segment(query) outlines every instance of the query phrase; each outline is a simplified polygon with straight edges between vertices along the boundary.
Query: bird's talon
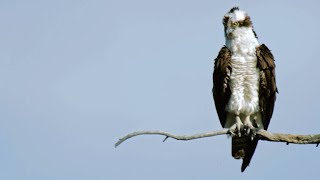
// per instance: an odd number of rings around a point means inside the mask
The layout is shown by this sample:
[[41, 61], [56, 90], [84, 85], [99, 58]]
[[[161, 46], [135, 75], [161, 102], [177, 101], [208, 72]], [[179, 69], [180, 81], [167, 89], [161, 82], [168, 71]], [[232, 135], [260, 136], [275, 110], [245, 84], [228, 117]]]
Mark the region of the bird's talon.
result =
[[246, 135], [250, 135], [251, 134], [251, 130], [248, 126], [246, 133]]
[[236, 135], [236, 133], [234, 131], [236, 130], [230, 129], [229, 128], [228, 133], [229, 133], [231, 137], [235, 137]]

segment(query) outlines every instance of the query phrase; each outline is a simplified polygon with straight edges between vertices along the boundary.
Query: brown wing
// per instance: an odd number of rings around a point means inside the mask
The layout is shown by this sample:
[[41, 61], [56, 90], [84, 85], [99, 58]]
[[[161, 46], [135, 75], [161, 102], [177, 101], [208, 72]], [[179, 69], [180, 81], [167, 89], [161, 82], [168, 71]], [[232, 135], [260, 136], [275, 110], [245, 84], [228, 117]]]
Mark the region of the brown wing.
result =
[[271, 118], [273, 113], [276, 96], [277, 91], [275, 75], [275, 67], [274, 58], [271, 52], [266, 45], [263, 44], [258, 47], [256, 52], [258, 61], [257, 60], [257, 65], [260, 70], [260, 75], [259, 96], [259, 103], [262, 115], [262, 119], [264, 124], [264, 128], [267, 129]]
[[[257, 66], [260, 70], [259, 94], [259, 103], [261, 111], [262, 119], [264, 125], [264, 129], [267, 129], [271, 118], [273, 113], [274, 105], [275, 103], [277, 90], [275, 76], [275, 67], [274, 58], [271, 52], [266, 45], [263, 44], [256, 48], [257, 62]], [[247, 141], [246, 154], [243, 160], [241, 171], [243, 172], [249, 164], [256, 148], [258, 141], [259, 140], [255, 138], [253, 141], [249, 140]]]
[[231, 59], [231, 52], [228, 48], [224, 46], [220, 51], [216, 59], [215, 58], [213, 77], [213, 88], [212, 90], [215, 103], [216, 110], [220, 120], [222, 127], [224, 127], [226, 121], [227, 113], [225, 109], [228, 102], [230, 98], [231, 94], [230, 84], [229, 83], [231, 71], [231, 67], [230, 63]]

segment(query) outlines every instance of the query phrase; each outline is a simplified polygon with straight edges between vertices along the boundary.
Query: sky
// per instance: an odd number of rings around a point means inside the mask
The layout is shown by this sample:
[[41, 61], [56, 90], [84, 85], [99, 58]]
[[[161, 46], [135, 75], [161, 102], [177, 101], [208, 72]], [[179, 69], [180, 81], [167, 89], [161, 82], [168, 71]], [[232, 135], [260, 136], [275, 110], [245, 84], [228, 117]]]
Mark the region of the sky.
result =
[[1, 0], [0, 6], [0, 179], [13, 180], [76, 180], [181, 179], [188, 180], [205, 179], [302, 179], [318, 177], [318, 168], [320, 164], [319, 148], [314, 145], [298, 145], [260, 141], [250, 165], [244, 173], [240, 172], [241, 161], [231, 158], [231, 141], [226, 135], [189, 141], [178, 141], [170, 139], [163, 143], [163, 136], [139, 136], [125, 142], [115, 149], [114, 145], [118, 139], [131, 132], [141, 130], [161, 130], [181, 135], [188, 135], [221, 129], [211, 93], [212, 83], [213, 60], [225, 42], [223, 33], [222, 18], [231, 7], [238, 6], [250, 15], [260, 43], [264, 43], [271, 49], [276, 61], [277, 84], [279, 91], [274, 113], [268, 130], [271, 132], [305, 134], [319, 133], [320, 120], [318, 91], [320, 93], [318, 46], [319, 41], [320, 15], [318, 11], [319, 1], [217, 1], [205, 0], [197, 1], [175, 0], [151, 1], [143, 0], [129, 1], [69, 0], [41, 1]]

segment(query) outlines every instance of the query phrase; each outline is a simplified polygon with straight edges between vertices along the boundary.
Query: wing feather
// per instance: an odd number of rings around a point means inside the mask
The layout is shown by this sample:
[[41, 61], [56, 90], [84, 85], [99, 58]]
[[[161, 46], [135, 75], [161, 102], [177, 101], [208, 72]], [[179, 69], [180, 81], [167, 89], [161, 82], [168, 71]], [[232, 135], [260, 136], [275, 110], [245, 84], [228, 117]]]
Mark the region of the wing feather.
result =
[[221, 125], [224, 127], [226, 121], [227, 113], [225, 109], [230, 98], [231, 94], [231, 90], [229, 80], [230, 82], [230, 75], [232, 70], [231, 67], [230, 63], [231, 59], [231, 52], [226, 46], [222, 47], [216, 59], [215, 58], [213, 77], [213, 88], [212, 90], [215, 103], [216, 110], [218, 114]]
[[278, 91], [276, 86], [274, 57], [271, 52], [265, 44], [263, 44], [258, 47], [256, 52], [257, 56], [257, 65], [260, 70], [259, 97], [259, 102], [264, 128], [267, 129], [269, 125], [273, 112], [276, 98], [276, 94]]

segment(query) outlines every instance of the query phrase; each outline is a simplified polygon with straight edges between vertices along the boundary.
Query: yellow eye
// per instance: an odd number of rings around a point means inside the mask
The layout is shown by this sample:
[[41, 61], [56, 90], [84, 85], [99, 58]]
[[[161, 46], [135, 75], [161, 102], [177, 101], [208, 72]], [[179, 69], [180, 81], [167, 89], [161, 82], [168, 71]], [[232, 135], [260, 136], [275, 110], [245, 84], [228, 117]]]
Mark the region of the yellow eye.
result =
[[233, 22], [232, 25], [232, 27], [237, 27], [239, 24], [239, 22]]

